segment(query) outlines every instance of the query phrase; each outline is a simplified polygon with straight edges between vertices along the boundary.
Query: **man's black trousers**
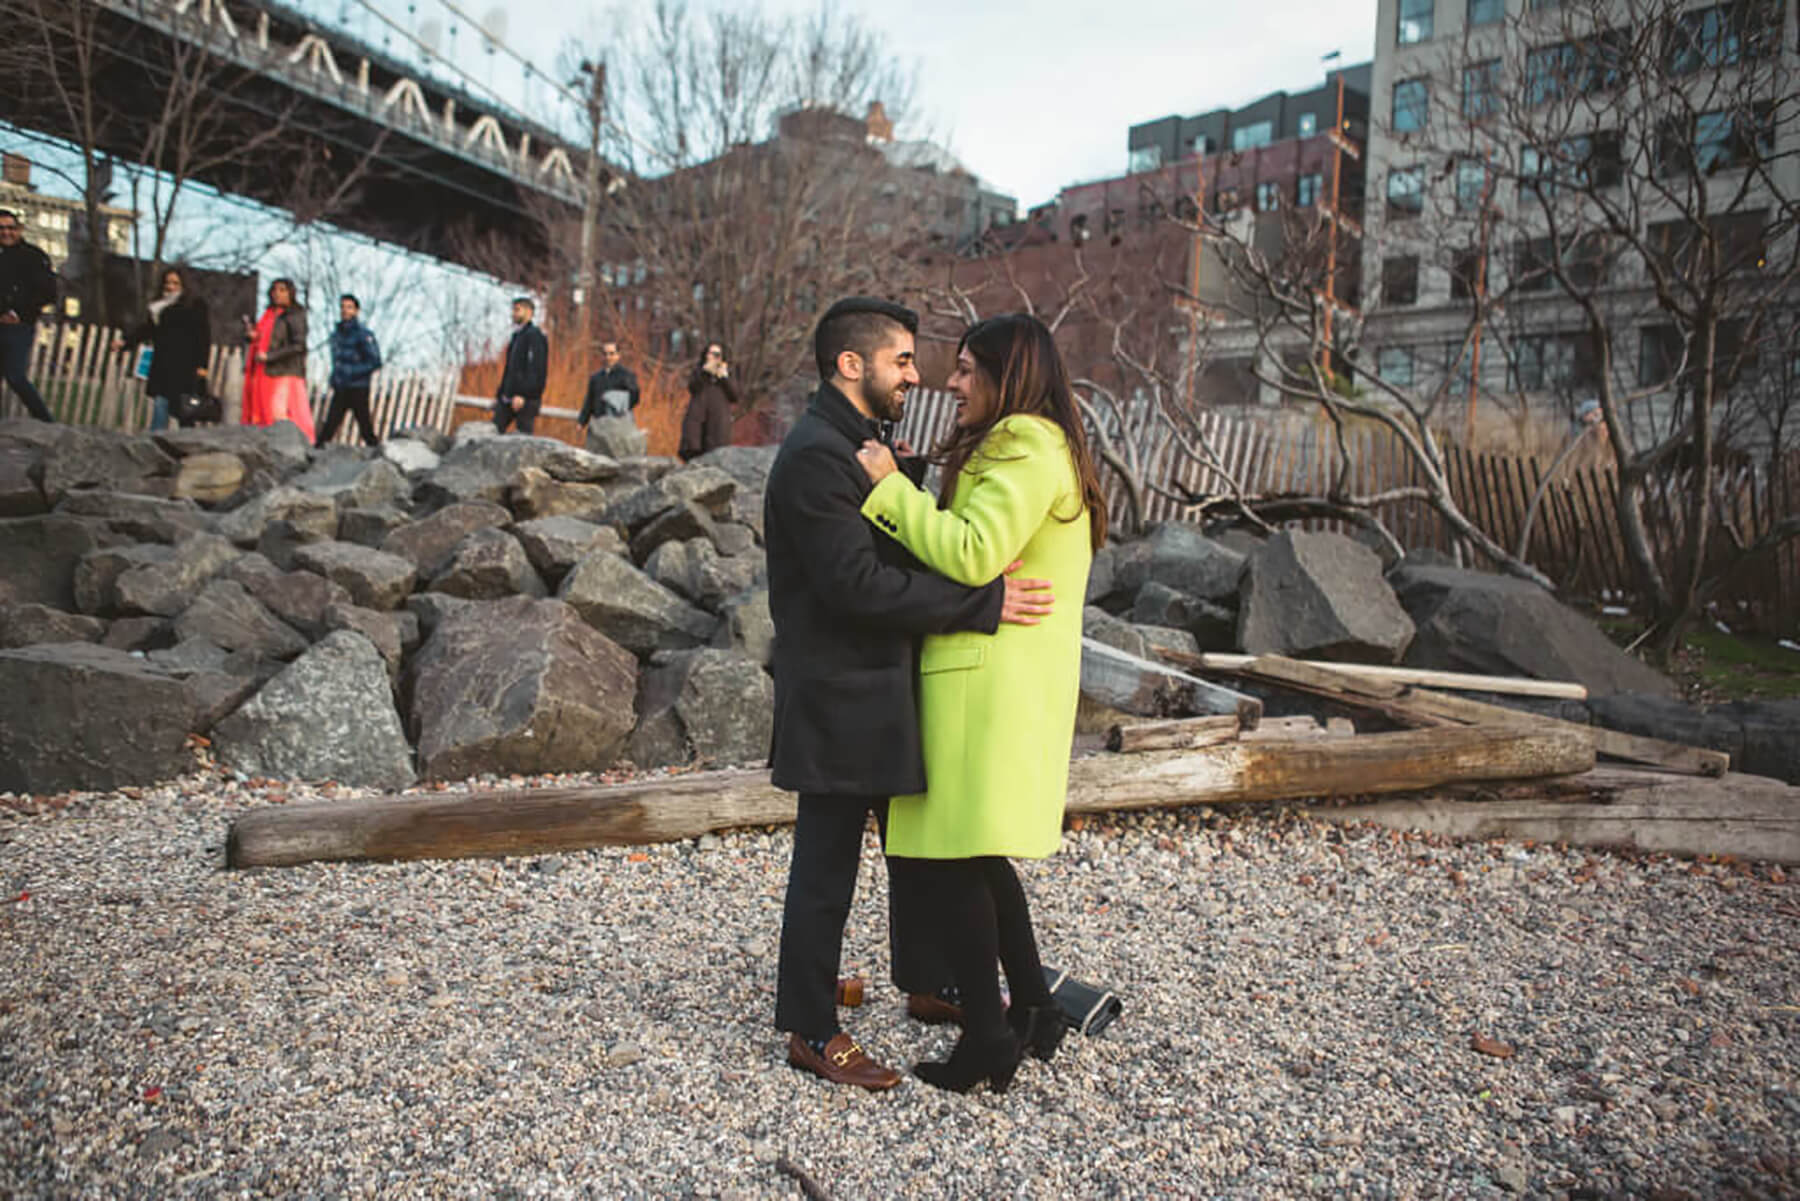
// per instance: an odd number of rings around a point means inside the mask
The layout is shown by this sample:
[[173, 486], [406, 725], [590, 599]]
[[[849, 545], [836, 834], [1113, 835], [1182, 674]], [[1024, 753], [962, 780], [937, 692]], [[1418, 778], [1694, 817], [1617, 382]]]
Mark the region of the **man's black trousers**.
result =
[[505, 433], [510, 425], [515, 425], [520, 433], [529, 435], [534, 433], [535, 421], [541, 406], [541, 400], [531, 400], [523, 403], [515, 410], [507, 406], [504, 402], [496, 401], [493, 415], [495, 425], [499, 432]]
[[347, 413], [354, 416], [364, 444], [372, 446], [378, 443], [370, 407], [370, 386], [333, 388], [325, 422], [317, 436], [316, 446], [322, 447], [334, 437]]
[[[800, 794], [780, 944], [775, 1026], [811, 1038], [827, 1039], [839, 1030], [835, 999], [844, 930], [855, 887], [867, 815], [873, 811], [885, 837], [887, 799], [879, 798]], [[902, 991], [929, 993], [951, 982], [931, 929], [927, 899], [920, 895], [917, 873], [908, 860], [888, 860], [889, 929], [894, 981]]]

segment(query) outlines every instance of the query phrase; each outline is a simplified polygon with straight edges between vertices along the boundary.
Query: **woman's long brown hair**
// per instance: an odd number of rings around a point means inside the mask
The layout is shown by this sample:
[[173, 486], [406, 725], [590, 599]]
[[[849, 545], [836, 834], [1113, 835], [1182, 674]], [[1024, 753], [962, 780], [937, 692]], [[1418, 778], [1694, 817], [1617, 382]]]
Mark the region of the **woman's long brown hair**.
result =
[[978, 321], [963, 334], [957, 352], [967, 349], [981, 373], [996, 387], [999, 402], [994, 412], [977, 425], [954, 427], [931, 457], [944, 470], [939, 502], [947, 508], [960, 473], [999, 420], [1011, 414], [1024, 413], [1052, 420], [1063, 430], [1080, 485], [1083, 510], [1058, 520], [1069, 522], [1086, 512], [1091, 518], [1091, 545], [1097, 550], [1104, 544], [1108, 529], [1107, 506], [1065, 368], [1050, 331], [1040, 320], [1028, 314], [1013, 313]]

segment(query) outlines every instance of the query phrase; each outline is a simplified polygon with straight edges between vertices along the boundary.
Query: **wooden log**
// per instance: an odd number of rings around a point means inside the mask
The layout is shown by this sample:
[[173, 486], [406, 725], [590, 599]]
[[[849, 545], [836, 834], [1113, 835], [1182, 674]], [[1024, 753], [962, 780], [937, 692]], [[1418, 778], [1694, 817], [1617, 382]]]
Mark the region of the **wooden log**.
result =
[[1142, 721], [1115, 724], [1107, 731], [1107, 750], [1119, 753], [1131, 753], [1152, 750], [1191, 749], [1208, 746], [1235, 739], [1240, 731], [1239, 719], [1234, 713], [1181, 719]]
[[1239, 739], [1247, 741], [1269, 741], [1337, 738], [1355, 736], [1354, 725], [1343, 717], [1333, 717], [1322, 723], [1313, 715], [1295, 715], [1273, 718], [1266, 718], [1256, 730], [1240, 732]]
[[1417, 712], [1422, 715], [1472, 723], [1525, 723], [1589, 731], [1598, 753], [1685, 773], [1717, 777], [1729, 771], [1730, 757], [1727, 753], [1565, 721], [1413, 687], [1394, 707]]
[[[1384, 665], [1318, 662], [1300, 660], [1314, 667], [1397, 684], [1559, 699], [1586, 700], [1588, 690], [1579, 683], [1486, 675]], [[1198, 655], [1176, 652], [1174, 658], [1159, 647], [1157, 653], [1172, 663], [1194, 670], [1237, 672], [1256, 660], [1256, 656], [1213, 652]]]
[[1096, 701], [1138, 716], [1161, 718], [1213, 714], [1236, 715], [1242, 728], [1253, 729], [1260, 720], [1263, 707], [1260, 700], [1084, 637], [1082, 642], [1081, 693]]
[[[441, 796], [412, 796], [265, 808], [248, 812], [235, 821], [228, 837], [227, 862], [231, 867], [280, 866], [320, 860], [388, 860], [498, 856], [671, 841], [736, 827], [792, 823], [794, 797], [774, 789], [763, 770], [701, 773], [611, 787]], [[1097, 756], [1072, 762], [1066, 811], [1073, 814], [1192, 805], [1413, 791], [1469, 780], [1500, 780], [1584, 772], [1594, 763], [1591, 742], [1559, 731], [1517, 728], [1450, 727], [1333, 739], [1227, 743], [1197, 750]]]
[[1496, 800], [1464, 800], [1449, 796], [1395, 797], [1373, 802], [1311, 809], [1312, 816], [1339, 822], [1369, 821], [1383, 826], [1471, 839], [1504, 838], [1697, 856], [1714, 855], [1791, 864], [1800, 863], [1800, 788], [1760, 777], [1728, 775], [1716, 780], [1696, 780], [1640, 770], [1604, 768], [1544, 784], [1551, 795], [1511, 796]]

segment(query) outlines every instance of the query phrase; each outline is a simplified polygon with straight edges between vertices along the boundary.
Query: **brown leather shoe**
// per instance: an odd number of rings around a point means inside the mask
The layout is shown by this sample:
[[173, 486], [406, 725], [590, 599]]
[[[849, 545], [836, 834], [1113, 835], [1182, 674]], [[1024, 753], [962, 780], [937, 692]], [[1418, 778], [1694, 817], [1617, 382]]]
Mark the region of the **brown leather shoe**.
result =
[[832, 1083], [853, 1085], [874, 1091], [881, 1091], [894, 1087], [902, 1078], [899, 1073], [871, 1059], [848, 1033], [840, 1032], [825, 1044], [823, 1057], [819, 1054], [798, 1034], [789, 1035], [788, 1060], [792, 1066], [810, 1071]]
[[933, 994], [909, 993], [906, 1008], [907, 1016], [926, 1024], [961, 1024], [963, 1020], [963, 1010], [961, 1006], [952, 1004]]

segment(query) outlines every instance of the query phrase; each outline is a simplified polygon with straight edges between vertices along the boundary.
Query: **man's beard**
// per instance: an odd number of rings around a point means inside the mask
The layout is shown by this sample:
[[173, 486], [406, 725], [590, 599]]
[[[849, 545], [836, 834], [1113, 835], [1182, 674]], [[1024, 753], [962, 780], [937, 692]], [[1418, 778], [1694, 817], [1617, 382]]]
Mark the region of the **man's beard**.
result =
[[896, 392], [898, 381], [879, 382], [872, 378], [865, 377], [860, 383], [861, 398], [879, 421], [897, 422], [902, 419], [904, 411], [905, 391]]

